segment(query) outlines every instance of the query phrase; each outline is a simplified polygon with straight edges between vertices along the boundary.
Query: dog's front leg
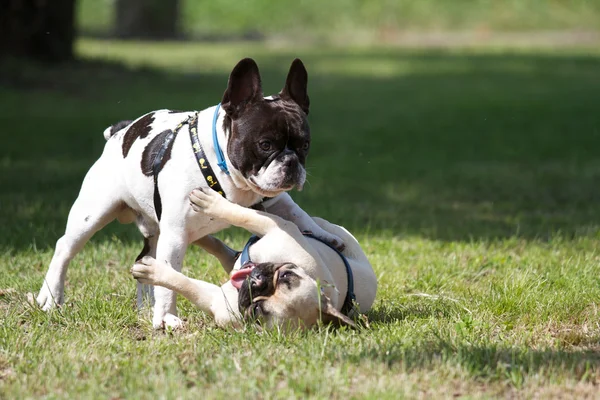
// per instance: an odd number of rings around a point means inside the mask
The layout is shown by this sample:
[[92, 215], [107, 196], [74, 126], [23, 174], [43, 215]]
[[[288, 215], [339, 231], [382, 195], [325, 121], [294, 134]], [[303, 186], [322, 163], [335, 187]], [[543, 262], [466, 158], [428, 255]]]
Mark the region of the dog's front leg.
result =
[[231, 325], [235, 327], [240, 325], [241, 319], [237, 306], [237, 290], [232, 287], [228, 289], [204, 281], [192, 279], [173, 269], [165, 263], [156, 260], [150, 257], [145, 257], [140, 260], [138, 260], [131, 270], [132, 274], [140, 283], [166, 287], [185, 297], [204, 312], [214, 317], [217, 325], [224, 327]]
[[279, 217], [254, 210], [245, 208], [236, 204], [232, 203], [218, 194], [213, 189], [201, 187], [192, 191], [190, 195], [190, 205], [194, 211], [203, 213], [208, 216], [226, 221], [229, 224], [243, 228], [253, 233], [262, 237], [266, 235], [269, 231], [276, 229], [281, 229], [279, 225], [285, 225], [286, 222]]
[[324, 230], [299, 206], [296, 204], [288, 193], [283, 193], [273, 198], [265, 201], [263, 205], [266, 211], [276, 215], [286, 220], [293, 222], [302, 232], [309, 232], [318, 238], [330, 244], [341, 252], [345, 248], [345, 244], [340, 237]]
[[[161, 233], [158, 240], [156, 260], [165, 261], [176, 271], [180, 273], [187, 246], [186, 234], [176, 229], [169, 229], [161, 225]], [[154, 290], [155, 299], [153, 319], [153, 328], [158, 329], [165, 327], [177, 328], [183, 325], [182, 321], [177, 317], [176, 300], [176, 294], [172, 291], [163, 287], [157, 286]]]
[[203, 311], [214, 316], [213, 311], [211, 307], [215, 297], [223, 295], [219, 287], [210, 283], [189, 278], [181, 273], [174, 270], [166, 263], [162, 263], [150, 257], [145, 257], [140, 260], [139, 259], [131, 270], [132, 275], [141, 283], [165, 287], [183, 296], [189, 300]]

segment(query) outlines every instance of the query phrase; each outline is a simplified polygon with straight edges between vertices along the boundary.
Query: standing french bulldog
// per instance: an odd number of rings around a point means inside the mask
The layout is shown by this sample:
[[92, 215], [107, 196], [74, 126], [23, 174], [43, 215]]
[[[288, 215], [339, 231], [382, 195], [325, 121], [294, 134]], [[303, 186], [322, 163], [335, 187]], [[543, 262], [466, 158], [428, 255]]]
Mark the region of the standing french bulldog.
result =
[[[314, 235], [337, 246], [343, 246], [342, 239], [320, 228], [285, 192], [295, 187], [301, 189], [306, 179], [305, 163], [310, 147], [310, 133], [307, 117], [309, 109], [306, 69], [299, 59], [293, 61], [283, 89], [278, 95], [263, 97], [260, 74], [256, 62], [248, 58], [240, 61], [231, 72], [226, 90], [220, 104], [198, 112], [154, 111], [135, 120], [117, 124], [105, 131], [106, 144], [103, 153], [87, 173], [78, 196], [69, 213], [65, 234], [57, 241], [55, 252], [36, 301], [45, 311], [63, 303], [64, 282], [68, 264], [93, 234], [115, 219], [122, 223], [135, 222], [144, 237], [144, 248], [138, 258], [148, 255], [170, 264], [175, 270], [180, 271], [187, 246], [192, 243], [210, 248], [210, 234], [225, 228], [228, 224], [192, 210], [188, 200], [189, 193], [196, 187], [210, 187], [217, 190], [231, 202], [247, 207], [261, 203], [266, 210], [293, 222], [302, 230], [312, 231]], [[175, 294], [170, 290], [156, 286], [153, 322], [155, 328], [167, 326], [176, 327], [182, 324], [177, 315]]]

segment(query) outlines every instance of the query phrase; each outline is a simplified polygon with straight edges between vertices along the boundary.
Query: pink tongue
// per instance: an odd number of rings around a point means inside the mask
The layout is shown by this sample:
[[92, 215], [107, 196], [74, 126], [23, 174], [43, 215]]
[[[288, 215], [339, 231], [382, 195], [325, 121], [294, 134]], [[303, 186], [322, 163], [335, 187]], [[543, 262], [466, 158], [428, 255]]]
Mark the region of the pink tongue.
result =
[[235, 288], [239, 290], [246, 279], [251, 273], [254, 268], [254, 265], [250, 265], [250, 266], [239, 269], [232, 272], [230, 278], [232, 284]]

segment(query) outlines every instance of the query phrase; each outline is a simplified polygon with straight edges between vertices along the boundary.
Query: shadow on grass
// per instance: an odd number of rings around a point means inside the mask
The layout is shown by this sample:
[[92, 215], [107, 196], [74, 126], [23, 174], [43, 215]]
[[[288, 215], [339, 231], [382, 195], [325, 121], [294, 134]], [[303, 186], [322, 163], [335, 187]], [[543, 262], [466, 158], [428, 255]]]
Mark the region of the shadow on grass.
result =
[[568, 376], [577, 380], [594, 382], [597, 378], [600, 362], [600, 352], [589, 350], [559, 350], [551, 349], [537, 350], [529, 348], [509, 348], [494, 344], [484, 345], [471, 345], [465, 344], [455, 345], [447, 341], [442, 340], [407, 346], [399, 342], [388, 342], [384, 344], [370, 346], [355, 353], [348, 352], [345, 358], [349, 361], [359, 364], [368, 359], [374, 361], [383, 363], [389, 366], [400, 365], [402, 369], [409, 372], [420, 369], [438, 368], [442, 364], [454, 366], [459, 365], [469, 376], [487, 381], [492, 380], [498, 380], [505, 381], [518, 388], [522, 386], [528, 377], [532, 377], [543, 372], [544, 376]]
[[350, 362], [361, 364], [368, 360], [383, 363], [389, 367], [398, 367], [408, 372], [420, 369], [436, 369], [442, 366], [460, 366], [469, 376], [487, 381], [492, 380], [505, 381], [519, 389], [529, 377], [541, 375], [549, 379], [553, 376], [568, 376], [577, 380], [595, 382], [600, 372], [600, 336], [595, 332], [584, 329], [548, 329], [547, 338], [552, 344], [532, 344], [513, 345], [512, 340], [532, 334], [531, 327], [519, 333], [511, 327], [505, 332], [502, 323], [495, 327], [488, 325], [489, 321], [481, 325], [473, 319], [473, 315], [458, 303], [446, 298], [437, 298], [433, 301], [406, 300], [383, 302], [366, 314], [376, 336], [380, 334], [382, 339], [376, 338], [368, 343], [361, 343], [357, 348], [336, 349]]
[[[344, 225], [357, 234], [416, 235], [438, 240], [492, 240], [516, 235], [531, 239], [545, 239], [558, 231], [567, 237], [596, 234], [600, 219], [600, 162], [595, 154], [600, 146], [600, 118], [596, 108], [600, 100], [600, 58], [592, 56], [505, 55], [387, 50], [352, 52], [334, 51], [309, 53], [303, 58], [310, 71], [312, 63], [326, 72], [310, 74], [312, 145], [309, 161], [309, 182], [304, 191], [293, 195], [308, 212]], [[185, 74], [161, 70], [131, 69], [116, 63], [84, 61], [55, 68], [12, 62], [3, 66], [0, 82], [0, 118], [3, 122], [0, 167], [0, 220], [0, 248], [11, 250], [52, 247], [63, 231], [69, 209], [77, 194], [84, 174], [103, 150], [102, 130], [119, 119], [131, 119], [156, 108], [199, 109], [218, 103], [227, 82], [227, 73]], [[259, 59], [266, 88], [281, 87], [293, 53], [280, 52]], [[117, 235], [123, 240], [140, 241], [135, 229], [114, 224], [99, 234], [100, 239]]]

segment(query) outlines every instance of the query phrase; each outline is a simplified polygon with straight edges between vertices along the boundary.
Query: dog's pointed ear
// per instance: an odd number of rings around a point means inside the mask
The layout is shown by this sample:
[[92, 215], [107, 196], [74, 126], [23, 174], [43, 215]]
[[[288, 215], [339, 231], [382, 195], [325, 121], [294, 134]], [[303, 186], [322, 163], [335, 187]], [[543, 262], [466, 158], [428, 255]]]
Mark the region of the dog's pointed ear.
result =
[[352, 328], [356, 328], [356, 325], [354, 321], [339, 311], [334, 307], [332, 305], [329, 298], [323, 294], [321, 296], [321, 307], [322, 321], [326, 323], [332, 323], [337, 326], [348, 326]]
[[250, 58], [243, 59], [235, 66], [230, 75], [227, 88], [224, 94], [221, 102], [221, 106], [229, 116], [235, 119], [244, 109], [247, 104], [263, 98], [261, 79], [258, 66], [254, 60]]
[[300, 59], [295, 59], [292, 63], [284, 87], [280, 93], [280, 98], [287, 100], [292, 100], [298, 104], [304, 112], [308, 115], [309, 109], [309, 98], [307, 91], [308, 75], [303, 63]]

